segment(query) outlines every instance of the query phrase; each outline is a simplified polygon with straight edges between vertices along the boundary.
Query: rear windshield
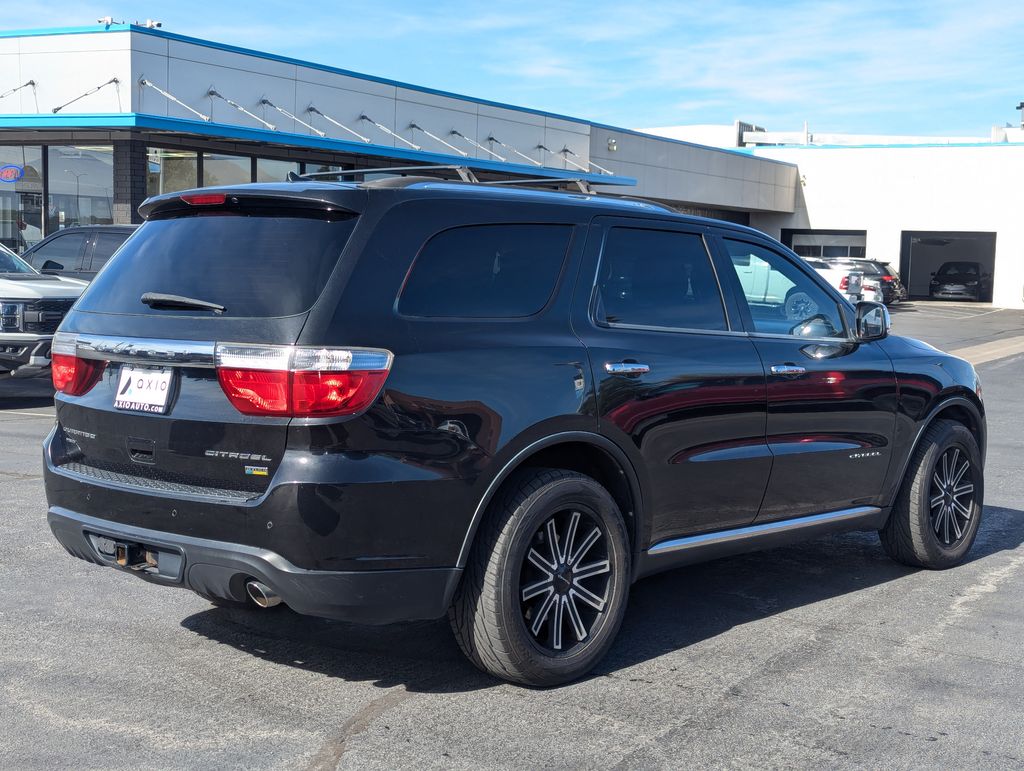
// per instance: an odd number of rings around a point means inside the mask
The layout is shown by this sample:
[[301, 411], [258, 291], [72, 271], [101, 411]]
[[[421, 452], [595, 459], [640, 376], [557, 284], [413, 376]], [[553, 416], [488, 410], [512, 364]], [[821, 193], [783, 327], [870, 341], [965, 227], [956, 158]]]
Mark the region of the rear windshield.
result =
[[224, 307], [223, 317], [270, 317], [294, 315], [309, 310], [320, 295], [354, 227], [355, 217], [331, 220], [313, 213], [309, 216], [272, 216], [220, 213], [202, 214], [149, 221], [130, 239], [86, 290], [77, 306], [80, 310], [112, 313], [158, 315], [210, 315], [210, 311], [152, 308], [140, 301], [144, 293], [170, 294], [215, 303]]

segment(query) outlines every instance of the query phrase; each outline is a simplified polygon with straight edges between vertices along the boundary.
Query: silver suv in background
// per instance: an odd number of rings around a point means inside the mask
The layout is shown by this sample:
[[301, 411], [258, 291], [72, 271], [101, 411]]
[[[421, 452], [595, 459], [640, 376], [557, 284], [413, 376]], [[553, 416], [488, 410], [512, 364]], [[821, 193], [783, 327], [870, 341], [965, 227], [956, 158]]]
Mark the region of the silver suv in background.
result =
[[62, 320], [87, 285], [84, 281], [40, 274], [27, 263], [4, 246], [0, 245], [0, 379], [11, 377], [31, 377], [48, 372], [51, 363], [50, 350], [53, 335]]

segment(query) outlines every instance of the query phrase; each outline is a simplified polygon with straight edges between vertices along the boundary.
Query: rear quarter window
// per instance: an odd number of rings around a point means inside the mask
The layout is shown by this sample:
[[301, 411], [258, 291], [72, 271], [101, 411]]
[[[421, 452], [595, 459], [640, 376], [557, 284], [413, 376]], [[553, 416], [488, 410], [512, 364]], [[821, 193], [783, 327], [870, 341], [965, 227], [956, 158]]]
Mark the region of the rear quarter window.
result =
[[553, 224], [495, 224], [457, 227], [437, 233], [428, 240], [414, 260], [398, 302], [398, 312], [403, 315], [418, 317], [519, 318], [534, 315], [544, 308], [554, 291], [564, 263], [572, 233], [572, 226]]

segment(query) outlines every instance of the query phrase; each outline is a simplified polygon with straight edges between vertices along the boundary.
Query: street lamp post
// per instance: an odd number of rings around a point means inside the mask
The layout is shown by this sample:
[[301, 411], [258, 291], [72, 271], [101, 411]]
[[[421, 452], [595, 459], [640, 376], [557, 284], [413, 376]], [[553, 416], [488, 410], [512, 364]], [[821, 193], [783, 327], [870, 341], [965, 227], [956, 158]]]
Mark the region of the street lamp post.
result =
[[89, 174], [87, 173], [79, 173], [69, 169], [65, 169], [65, 173], [74, 175], [76, 180], [76, 194], [75, 198], [76, 202], [76, 218], [77, 224], [81, 225], [80, 186], [80, 178]]

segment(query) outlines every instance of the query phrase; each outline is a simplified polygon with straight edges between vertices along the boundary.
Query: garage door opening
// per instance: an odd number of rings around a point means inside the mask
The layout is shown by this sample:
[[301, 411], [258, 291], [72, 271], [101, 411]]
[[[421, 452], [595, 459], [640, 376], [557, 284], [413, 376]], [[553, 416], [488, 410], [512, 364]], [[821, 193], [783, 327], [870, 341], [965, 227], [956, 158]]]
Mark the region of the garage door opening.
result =
[[900, 262], [901, 279], [907, 287], [911, 298], [920, 300], [935, 299], [958, 299], [991, 302], [994, 272], [996, 234], [988, 232], [903, 231], [902, 236]]

